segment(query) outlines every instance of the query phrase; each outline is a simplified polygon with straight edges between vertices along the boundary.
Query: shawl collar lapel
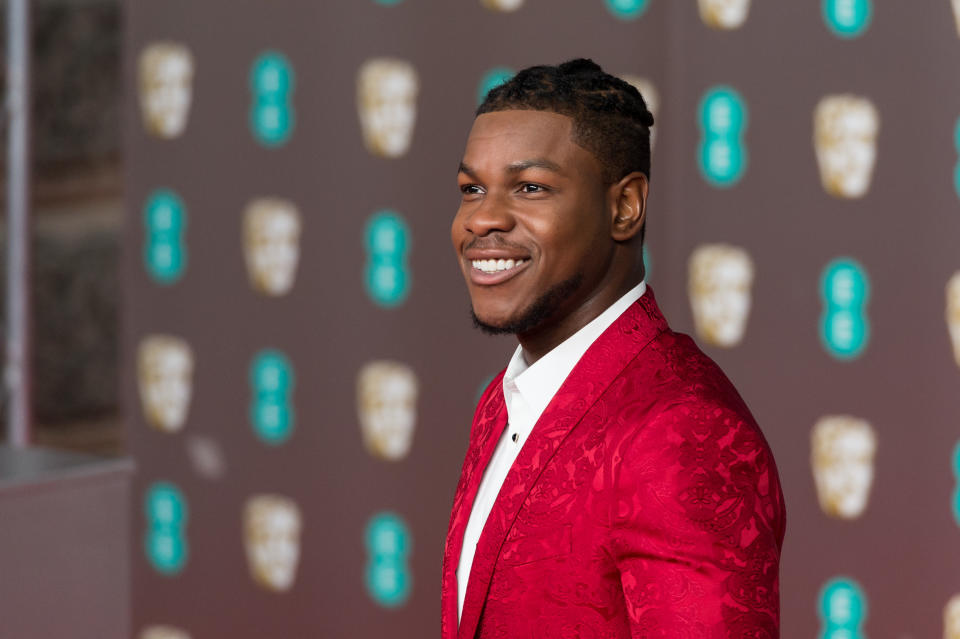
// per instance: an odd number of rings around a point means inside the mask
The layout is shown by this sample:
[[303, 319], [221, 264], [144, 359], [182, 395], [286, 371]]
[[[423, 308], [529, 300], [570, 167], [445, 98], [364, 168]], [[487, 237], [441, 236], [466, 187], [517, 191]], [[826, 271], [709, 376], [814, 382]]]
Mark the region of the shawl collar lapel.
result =
[[[562, 442], [630, 361], [667, 326], [656, 304], [652, 290], [648, 288], [647, 292], [615, 321], [589, 348], [564, 382], [534, 427], [504, 482], [481, 534], [471, 571], [459, 627], [458, 639], [474, 639], [501, 547], [527, 495]], [[484, 463], [484, 468], [494, 447], [488, 446]], [[465, 520], [470, 513], [467, 509], [461, 517]], [[499, 399], [503, 402], [501, 387]], [[454, 601], [454, 622], [456, 610]]]
[[492, 382], [476, 412], [470, 442], [455, 495], [445, 545], [442, 570], [441, 639], [453, 639], [457, 632], [458, 585], [456, 576], [465, 530], [476, 494], [485, 469], [494, 451], [507, 422], [507, 417], [502, 387], [503, 371]]

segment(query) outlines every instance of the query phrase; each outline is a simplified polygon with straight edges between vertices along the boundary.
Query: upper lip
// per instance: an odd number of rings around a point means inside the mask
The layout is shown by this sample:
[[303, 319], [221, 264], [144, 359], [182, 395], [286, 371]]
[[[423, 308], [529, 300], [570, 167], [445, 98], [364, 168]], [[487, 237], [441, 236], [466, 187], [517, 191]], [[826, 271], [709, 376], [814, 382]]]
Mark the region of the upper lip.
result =
[[471, 261], [475, 260], [504, 259], [509, 259], [520, 260], [527, 259], [529, 256], [515, 250], [503, 249], [466, 249], [463, 254], [464, 258]]

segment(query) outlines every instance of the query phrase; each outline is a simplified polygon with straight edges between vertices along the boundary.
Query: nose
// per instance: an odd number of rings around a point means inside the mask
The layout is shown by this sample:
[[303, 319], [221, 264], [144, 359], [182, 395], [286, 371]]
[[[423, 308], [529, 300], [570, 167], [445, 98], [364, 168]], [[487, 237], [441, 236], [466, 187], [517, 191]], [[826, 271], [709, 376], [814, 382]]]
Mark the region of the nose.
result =
[[497, 198], [491, 197], [488, 193], [481, 201], [465, 211], [462, 220], [463, 226], [466, 231], [477, 236], [485, 236], [493, 232], [509, 232], [514, 226], [515, 220], [508, 206]]

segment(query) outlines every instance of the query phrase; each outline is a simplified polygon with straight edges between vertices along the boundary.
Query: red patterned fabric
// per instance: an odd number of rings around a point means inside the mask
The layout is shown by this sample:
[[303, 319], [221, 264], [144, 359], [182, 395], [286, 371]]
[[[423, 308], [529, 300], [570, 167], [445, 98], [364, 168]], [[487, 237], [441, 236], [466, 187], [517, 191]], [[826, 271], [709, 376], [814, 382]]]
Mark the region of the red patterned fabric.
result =
[[718, 367], [686, 336], [669, 330], [650, 289], [590, 346], [542, 415], [507, 476], [480, 537], [458, 629], [456, 569], [467, 521], [482, 475], [506, 423], [501, 374], [494, 379], [479, 402], [449, 524], [442, 571], [442, 638], [599, 638], [642, 637], [697, 638], [779, 637], [779, 557], [785, 529], [785, 511], [777, 470], [767, 444], [744, 402]]

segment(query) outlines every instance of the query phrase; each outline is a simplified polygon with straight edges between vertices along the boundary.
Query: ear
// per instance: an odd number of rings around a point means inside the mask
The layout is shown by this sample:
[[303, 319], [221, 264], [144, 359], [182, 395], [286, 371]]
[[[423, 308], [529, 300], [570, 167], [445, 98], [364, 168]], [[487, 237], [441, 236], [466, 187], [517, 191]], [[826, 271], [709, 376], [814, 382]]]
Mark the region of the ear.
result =
[[628, 241], [638, 234], [642, 228], [645, 221], [646, 205], [648, 193], [648, 180], [644, 173], [637, 171], [627, 175], [610, 187], [611, 235], [614, 240], [620, 242]]

